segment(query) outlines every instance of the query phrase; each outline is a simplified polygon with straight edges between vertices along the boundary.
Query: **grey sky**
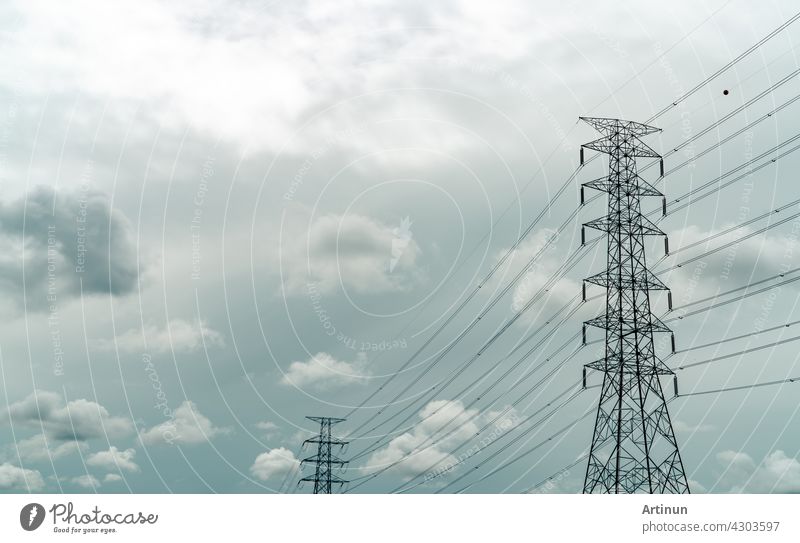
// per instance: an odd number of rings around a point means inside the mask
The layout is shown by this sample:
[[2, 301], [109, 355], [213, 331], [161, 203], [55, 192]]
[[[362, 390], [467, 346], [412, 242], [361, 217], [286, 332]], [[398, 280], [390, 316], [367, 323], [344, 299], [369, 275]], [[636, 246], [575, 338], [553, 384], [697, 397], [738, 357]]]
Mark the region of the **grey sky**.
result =
[[[578, 115], [646, 120], [793, 15], [792, 2], [577, 2], [367, 2], [143, 1], [112, 4], [89, 0], [77, 3], [14, 1], [0, 5], [0, 239], [6, 251], [0, 260], [2, 377], [0, 491], [264, 492], [277, 490], [296, 465], [300, 443], [314, 428], [305, 415], [343, 416], [387, 380], [459, 304], [578, 165], [578, 146], [597, 137]], [[478, 394], [456, 395], [580, 291], [581, 278], [604, 269], [603, 243], [594, 248], [487, 352], [444, 391], [420, 398], [426, 388], [450, 376], [531, 296], [580, 244], [580, 223], [603, 215], [602, 199], [584, 207], [531, 272], [396, 406], [383, 405], [419, 375], [577, 206], [577, 189], [571, 186], [511, 260], [411, 366], [337, 429], [347, 435], [382, 408], [369, 439], [355, 439], [343, 456], [358, 454], [407, 415], [414, 415], [374, 453], [362, 456], [342, 477], [354, 479], [402, 458], [450, 419], [463, 424], [458, 432], [356, 489], [384, 493], [443, 458], [522, 394], [526, 385], [505, 394], [515, 379], [545, 359], [601, 309], [595, 300], [582, 307], [500, 386], [461, 412]], [[695, 491], [799, 491], [800, 467], [795, 385], [674, 400], [670, 406], [687, 471]], [[657, 121], [664, 133], [647, 137], [647, 144], [664, 154], [797, 69], [796, 24]], [[675, 249], [799, 198], [794, 176], [800, 157], [792, 155], [660, 222]], [[798, 221], [790, 221], [740, 245], [662, 275], [679, 306], [799, 266], [790, 248]], [[679, 349], [796, 320], [797, 284], [672, 322]], [[673, 174], [660, 186], [672, 200], [797, 134], [798, 106], [794, 104]], [[682, 393], [799, 376], [795, 343], [678, 372]], [[590, 442], [591, 416], [552, 442], [470, 490], [521, 492], [580, 456]], [[669, 170], [792, 98], [800, 91], [796, 77], [667, 160]], [[596, 404], [597, 389], [589, 389], [496, 460], [447, 490], [458, 490], [504, 460], [546, 438]], [[592, 344], [510, 412], [510, 428], [576, 381], [599, 344]], [[670, 358], [675, 366], [791, 337], [793, 328]], [[654, 240], [648, 261], [659, 271], [701, 253], [702, 246], [661, 261], [661, 240]], [[416, 491], [433, 492], [480, 462], [488, 449]], [[579, 491], [584, 463], [559, 477], [551, 491]], [[582, 170], [579, 183], [601, 175], [605, 164], [599, 159]], [[541, 370], [543, 376], [574, 348], [570, 345]], [[657, 295], [653, 305], [662, 313], [667, 302]], [[496, 377], [517, 359], [500, 364]]]

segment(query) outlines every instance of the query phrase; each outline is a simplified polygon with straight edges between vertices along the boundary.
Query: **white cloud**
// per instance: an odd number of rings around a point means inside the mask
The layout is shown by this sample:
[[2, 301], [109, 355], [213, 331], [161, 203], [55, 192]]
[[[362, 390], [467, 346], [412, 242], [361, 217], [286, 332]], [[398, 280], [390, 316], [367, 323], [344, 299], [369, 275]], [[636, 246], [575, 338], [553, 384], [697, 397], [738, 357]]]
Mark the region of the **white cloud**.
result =
[[702, 424], [692, 425], [680, 419], [673, 420], [673, 428], [675, 432], [687, 433], [691, 434], [703, 432], [707, 432], [715, 430], [715, 426], [708, 424]]
[[121, 475], [114, 473], [109, 473], [107, 474], [106, 474], [103, 480], [104, 483], [113, 483], [122, 481], [123, 479]]
[[135, 429], [130, 419], [110, 415], [107, 409], [96, 402], [85, 399], [71, 400], [65, 404], [61, 395], [46, 391], [35, 391], [23, 400], [10, 404], [3, 418], [9, 417], [12, 423], [37, 428], [43, 428], [50, 439], [83, 441], [89, 439], [103, 436], [116, 437], [128, 435]]
[[366, 374], [367, 355], [362, 352], [357, 353], [355, 361], [349, 362], [337, 360], [327, 353], [321, 352], [313, 356], [305, 362], [295, 361], [291, 363], [281, 379], [281, 384], [299, 387], [310, 386], [321, 388], [348, 384], [356, 382], [363, 382]]
[[691, 493], [707, 493], [707, 488], [699, 482], [693, 479], [688, 479], [688, 483]]
[[[55, 91], [146, 103], [149, 114], [168, 128], [183, 122], [244, 146], [271, 149], [307, 149], [310, 141], [324, 141], [348, 111], [330, 113], [331, 121], [300, 137], [294, 137], [295, 128], [313, 108], [362, 93], [367, 89], [381, 89], [396, 86], [397, 71], [402, 72], [406, 87], [425, 86], [417, 71], [393, 64], [394, 70], [387, 69], [386, 62], [364, 62], [365, 58], [401, 57], [419, 59], [449, 57], [494, 65], [499, 57], [508, 61], [528, 53], [532, 44], [547, 38], [530, 30], [536, 19], [523, 8], [476, 10], [473, 1], [424, 4], [408, 9], [390, 3], [354, 2], [346, 9], [331, 9], [312, 2], [276, 3], [266, 10], [256, 2], [190, 2], [191, 9], [175, 3], [146, 0], [116, 2], [113, 7], [101, 0], [83, 0], [69, 6], [33, 0], [23, 0], [7, 6], [2, 18], [15, 23], [4, 37], [6, 57], [0, 76], [30, 91], [45, 94]], [[474, 35], [482, 35], [479, 47]], [[447, 27], [446, 34], [433, 30]]]
[[258, 455], [250, 469], [250, 473], [255, 477], [263, 481], [265, 481], [276, 476], [280, 477], [299, 469], [300, 463], [291, 451], [281, 446]]
[[329, 214], [318, 217], [309, 225], [301, 216], [305, 211], [294, 205], [294, 213], [289, 217], [278, 257], [283, 279], [283, 287], [287, 293], [312, 297], [335, 291], [343, 287], [350, 292], [362, 294], [371, 294], [407, 291], [425, 280], [425, 275], [418, 262], [422, 251], [413, 236], [413, 224], [404, 226], [403, 220], [398, 220], [395, 226], [386, 225], [372, 218], [356, 214], [341, 215]]
[[255, 426], [259, 429], [266, 432], [272, 432], [277, 430], [278, 426], [274, 423], [270, 421], [259, 421]]
[[100, 481], [94, 476], [89, 474], [85, 474], [80, 476], [74, 477], [69, 480], [71, 482], [85, 488], [96, 488], [100, 486]]
[[[753, 281], [753, 274], [772, 275], [784, 265], [793, 268], [797, 265], [797, 250], [793, 251], [790, 243], [784, 236], [760, 234], [736, 244], [727, 249], [719, 251], [669, 272], [661, 277], [668, 285], [692, 285], [690, 296], [695, 299], [715, 294], [719, 288], [727, 289], [733, 286]], [[689, 225], [674, 231], [670, 231], [670, 244], [673, 254], [678, 249], [721, 232], [734, 224], [724, 223], [710, 230], [703, 229], [695, 225]], [[716, 238], [707, 245], [701, 244], [678, 254], [663, 265], [669, 268], [691, 257], [720, 246], [749, 234], [754, 230], [747, 226]], [[685, 293], [677, 288], [678, 300]]]
[[186, 400], [174, 410], [172, 419], [139, 433], [143, 443], [148, 445], [163, 444], [195, 444], [207, 442], [217, 436], [229, 432], [229, 429], [215, 426], [208, 418], [199, 412], [194, 402]]
[[21, 468], [8, 463], [4, 463], [0, 465], [0, 489], [7, 490], [38, 491], [44, 489], [44, 481], [39, 471]]
[[87, 465], [101, 468], [108, 471], [115, 471], [122, 470], [132, 472], [138, 472], [140, 467], [133, 461], [136, 453], [135, 449], [131, 448], [124, 450], [119, 450], [116, 446], [112, 446], [106, 451], [101, 451], [90, 455], [86, 461]]
[[[512, 296], [512, 310], [521, 311], [529, 301], [535, 298], [538, 300], [526, 311], [520, 322], [529, 324], [536, 321], [547, 319], [569, 301], [581, 293], [581, 283], [568, 277], [562, 278], [552, 284], [548, 283], [551, 277], [563, 263], [563, 259], [558, 255], [557, 249], [559, 241], [555, 231], [547, 228], [535, 231], [515, 249], [496, 273], [491, 284], [496, 288], [506, 285], [508, 281], [522, 271], [535, 256], [536, 260], [516, 284]], [[498, 252], [497, 261], [508, 252], [508, 247]]]
[[46, 439], [44, 434], [38, 434], [30, 438], [22, 439], [16, 443], [16, 448], [13, 444], [4, 447], [4, 457], [8, 459], [17, 457], [18, 456], [30, 462], [38, 462], [54, 460], [70, 455], [88, 448], [88, 444], [82, 441], [59, 441], [55, 439]]
[[[502, 412], [494, 411], [482, 413], [475, 409], [465, 409], [461, 401], [437, 400], [428, 403], [419, 413], [420, 422], [416, 424], [412, 430], [392, 439], [387, 446], [372, 453], [362, 470], [367, 473], [373, 472], [397, 462], [397, 464], [386, 471], [399, 475], [403, 481], [431, 469], [431, 475], [436, 474], [445, 469], [455, 469], [459, 458], [449, 452], [463, 443], [473, 438], [480, 428], [497, 417]], [[510, 409], [494, 423], [492, 428], [486, 430], [480, 439], [489, 439], [494, 431], [498, 436], [514, 427], [518, 422], [518, 416], [514, 410]], [[471, 450], [466, 446], [461, 452]], [[447, 434], [455, 429], [451, 436]]]
[[274, 423], [270, 421], [260, 421], [255, 424], [255, 427], [262, 432], [265, 437], [268, 438], [273, 436], [279, 431], [279, 427]]
[[[325, 68], [312, 61], [313, 57], [277, 54], [275, 49], [285, 49], [291, 43], [303, 43], [304, 39], [288, 41], [291, 35], [277, 17], [256, 17], [268, 26], [237, 36], [235, 25], [246, 24], [240, 9], [228, 9], [233, 20], [207, 28], [225, 29], [211, 34], [201, 30], [201, 20], [211, 14], [194, 1], [195, 13], [182, 11], [164, 2], [143, 0], [118, 4], [114, 9], [102, 1], [82, 1], [71, 10], [36, 2], [20, 2], [15, 7], [23, 18], [7, 38], [9, 47], [25, 55], [37, 67], [20, 65], [17, 80], [33, 90], [44, 92], [50, 88], [50, 81], [58, 81], [60, 89], [78, 89], [96, 96], [107, 96], [125, 100], [142, 100], [151, 103], [151, 112], [168, 125], [178, 122], [191, 122], [200, 130], [209, 130], [243, 144], [266, 142], [277, 148], [300, 113], [314, 101], [310, 94], [311, 72]], [[40, 78], [38, 69], [50, 70], [50, 78]], [[268, 81], [270, 89], [268, 101], [261, 90]], [[259, 119], [271, 118], [269, 130]], [[236, 102], [237, 108], [225, 107]], [[145, 35], [158, 39], [141, 39]]]
[[156, 352], [190, 352], [202, 348], [203, 344], [207, 347], [221, 347], [225, 345], [224, 337], [218, 331], [211, 329], [203, 320], [196, 324], [179, 319], [173, 319], [163, 328], [151, 324], [146, 326], [143, 334], [140, 328], [131, 329], [113, 339], [99, 339], [92, 342], [93, 347], [100, 350], [112, 350], [116, 348], [126, 352], [140, 352], [144, 349], [145, 341], [149, 350]]
[[784, 451], [777, 450], [767, 455], [761, 463], [757, 464], [751, 456], [745, 453], [729, 450], [718, 453], [716, 457], [725, 470], [720, 482], [729, 488], [731, 492], [770, 493], [800, 493], [800, 461], [796, 458], [788, 457]]

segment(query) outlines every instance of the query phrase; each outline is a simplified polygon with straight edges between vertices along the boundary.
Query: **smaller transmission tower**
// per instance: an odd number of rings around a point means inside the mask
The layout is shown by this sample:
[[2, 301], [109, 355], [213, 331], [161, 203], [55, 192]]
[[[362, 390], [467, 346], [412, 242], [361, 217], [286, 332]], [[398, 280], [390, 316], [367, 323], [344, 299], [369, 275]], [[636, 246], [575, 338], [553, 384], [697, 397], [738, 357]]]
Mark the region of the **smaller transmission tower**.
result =
[[301, 479], [300, 482], [314, 482], [313, 494], [331, 494], [333, 484], [343, 485], [348, 482], [333, 474], [333, 466], [343, 466], [348, 462], [337, 457], [331, 452], [334, 446], [344, 447], [348, 442], [332, 437], [332, 426], [347, 419], [326, 417], [305, 417], [310, 420], [321, 424], [318, 436], [304, 441], [303, 446], [310, 443], [317, 444], [317, 455], [301, 460], [301, 464], [311, 463], [315, 465], [314, 474]]

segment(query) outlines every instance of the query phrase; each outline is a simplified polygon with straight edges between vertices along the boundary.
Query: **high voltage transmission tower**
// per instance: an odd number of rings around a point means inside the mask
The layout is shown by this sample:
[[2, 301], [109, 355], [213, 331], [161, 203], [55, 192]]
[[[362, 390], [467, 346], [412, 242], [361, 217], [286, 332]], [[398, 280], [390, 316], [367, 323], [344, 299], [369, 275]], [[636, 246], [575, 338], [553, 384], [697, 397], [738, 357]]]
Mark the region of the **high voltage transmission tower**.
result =
[[634, 122], [615, 119], [582, 118], [604, 136], [581, 147], [590, 149], [610, 155], [608, 176], [586, 183], [582, 186], [608, 192], [608, 215], [583, 225], [608, 234], [607, 269], [584, 280], [607, 289], [605, 313], [583, 324], [583, 340], [585, 344], [587, 325], [605, 329], [605, 357], [586, 366], [604, 374], [584, 485], [584, 493], [689, 493], [689, 488], [668, 411], [660, 379], [673, 373], [656, 355], [653, 337], [654, 332], [672, 332], [651, 311], [649, 294], [651, 290], [669, 290], [647, 267], [644, 242], [647, 235], [665, 236], [665, 252], [669, 252], [665, 234], [641, 213], [640, 200], [642, 196], [664, 196], [637, 174], [636, 157], [662, 158], [639, 137], [654, 133], [661, 129]]
[[310, 463], [315, 465], [314, 474], [301, 479], [300, 482], [314, 482], [313, 494], [331, 494], [333, 484], [343, 485], [348, 482], [340, 478], [333, 473], [334, 466], [343, 466], [348, 462], [340, 459], [333, 454], [332, 450], [334, 446], [344, 447], [348, 442], [332, 437], [331, 429], [333, 425], [346, 420], [341, 418], [321, 417], [305, 417], [310, 420], [321, 424], [318, 436], [304, 441], [303, 446], [309, 443], [317, 443], [317, 455], [301, 460], [301, 464]]

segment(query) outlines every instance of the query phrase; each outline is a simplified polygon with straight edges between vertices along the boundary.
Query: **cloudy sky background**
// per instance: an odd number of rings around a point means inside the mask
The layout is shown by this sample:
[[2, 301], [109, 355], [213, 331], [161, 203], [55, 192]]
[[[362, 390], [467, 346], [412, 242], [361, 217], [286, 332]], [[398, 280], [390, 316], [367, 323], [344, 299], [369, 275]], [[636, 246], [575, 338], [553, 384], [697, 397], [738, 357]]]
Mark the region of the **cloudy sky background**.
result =
[[[496, 459], [447, 488], [496, 449], [481, 450], [476, 434], [526, 431], [524, 420], [581, 377], [600, 344], [585, 348], [512, 409], [511, 405], [534, 381], [509, 391], [514, 381], [541, 362], [544, 377], [573, 347], [548, 360], [602, 306], [585, 303], [491, 393], [458, 393], [500, 361], [495, 379], [517, 359], [506, 354], [580, 292], [581, 278], [604, 269], [603, 243], [592, 246], [575, 267], [446, 389], [426, 391], [461, 368], [490, 336], [536, 293], [580, 243], [580, 223], [603, 215], [603, 198], [584, 207], [541, 259], [440, 362], [432, 363], [577, 207], [577, 188], [572, 186], [473, 300], [411, 364], [358, 410], [352, 410], [388, 381], [489, 271], [577, 166], [579, 145], [598, 137], [579, 114], [645, 121], [793, 15], [793, 3], [773, 1], [754, 6], [744, 1], [567, 3], [513, 1], [363, 2], [146, 1], [87, 2], [8, 1], [0, 5], [0, 289], [0, 375], [0, 490], [7, 492], [266, 492], [295, 489], [301, 442], [317, 429], [305, 416], [348, 416], [336, 429], [353, 440], [341, 456], [358, 458], [341, 477], [367, 482], [354, 491], [387, 492], [437, 463], [457, 462], [456, 446], [479, 453], [413, 491], [454, 491], [475, 481], [470, 492], [524, 491], [553, 473], [559, 473], [546, 492], [579, 492], [585, 463], [560, 473], [589, 446], [592, 416], [490, 479], [478, 481], [496, 465], [549, 437], [597, 403], [597, 389], [588, 389]], [[675, 399], [669, 406], [693, 491], [799, 492], [800, 446], [795, 386], [789, 385]], [[667, 152], [797, 69], [798, 22], [657, 121], [664, 132], [646, 139], [655, 150]], [[800, 222], [790, 221], [737, 246], [663, 274], [678, 306], [800, 266], [793, 244]], [[673, 250], [799, 198], [794, 154], [660, 222]], [[680, 349], [797, 320], [797, 284], [671, 323]], [[660, 186], [672, 199], [798, 134], [799, 106], [794, 104], [671, 175]], [[796, 344], [791, 344], [678, 372], [683, 393], [800, 376]], [[796, 95], [800, 88], [796, 77], [668, 159], [668, 171]], [[792, 337], [794, 327], [678, 355], [668, 361], [676, 366]], [[649, 257], [656, 271], [703, 253], [703, 245], [661, 261], [661, 240], [654, 240]], [[410, 454], [439, 430], [446, 423], [453, 432], [435, 446]], [[603, 175], [603, 159], [585, 166], [576, 183]], [[386, 404], [425, 371], [425, 375], [393, 405]], [[654, 296], [655, 312], [666, 311], [665, 298]]]

